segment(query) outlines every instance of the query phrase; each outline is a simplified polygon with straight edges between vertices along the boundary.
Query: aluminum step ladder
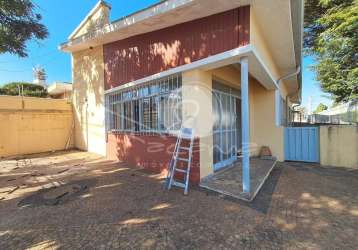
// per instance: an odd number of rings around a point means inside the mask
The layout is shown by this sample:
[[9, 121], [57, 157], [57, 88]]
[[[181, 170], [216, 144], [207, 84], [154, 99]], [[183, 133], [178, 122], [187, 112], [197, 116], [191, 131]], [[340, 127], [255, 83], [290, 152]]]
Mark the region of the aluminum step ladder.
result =
[[[195, 135], [194, 134], [194, 129], [190, 128], [181, 128], [179, 133], [171, 161], [169, 166], [166, 184], [167, 189], [170, 190], [172, 186], [176, 186], [184, 189], [184, 194], [186, 195], [188, 194], [189, 184], [190, 171], [192, 162], [192, 158], [194, 139]], [[184, 174], [184, 182], [180, 182], [175, 179], [175, 173], [180, 173]], [[186, 165], [186, 169], [178, 168], [178, 163], [183, 161]], [[185, 141], [189, 141], [189, 147], [182, 146]], [[180, 157], [180, 154], [184, 154], [188, 157]]]

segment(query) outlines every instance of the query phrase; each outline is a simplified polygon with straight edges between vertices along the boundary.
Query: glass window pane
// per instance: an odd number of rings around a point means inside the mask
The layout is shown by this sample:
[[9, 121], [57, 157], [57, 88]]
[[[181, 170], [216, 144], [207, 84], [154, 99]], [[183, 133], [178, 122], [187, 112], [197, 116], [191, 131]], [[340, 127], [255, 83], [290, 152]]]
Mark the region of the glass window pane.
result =
[[165, 131], [166, 129], [165, 122], [166, 116], [165, 118], [166, 112], [167, 111], [165, 111], [167, 107], [166, 106], [166, 98], [165, 96], [161, 96], [159, 100], [160, 117], [160, 122], [159, 127], [161, 131]]
[[175, 98], [175, 103], [174, 118], [174, 122], [175, 122], [174, 126], [174, 130], [179, 130], [181, 128], [182, 114], [182, 106], [181, 97], [179, 96], [177, 96], [176, 100]]
[[232, 160], [236, 159], [237, 149], [238, 124], [239, 120], [238, 114], [239, 114], [236, 109], [241, 107], [238, 107], [236, 101], [237, 93], [238, 92], [227, 86], [221, 84], [217, 82], [213, 82], [213, 101], [212, 103], [213, 107], [214, 123], [213, 130], [214, 128], [213, 142], [214, 146], [213, 153], [214, 163], [217, 168], [224, 167], [224, 164], [229, 164]]
[[131, 130], [132, 128], [132, 107], [131, 102], [126, 102], [122, 105], [124, 105], [124, 130]]
[[181, 85], [181, 75], [174, 75], [154, 81], [146, 83], [146, 85], [141, 87], [135, 87], [109, 94], [105, 96], [106, 114], [106, 128], [111, 129], [131, 131], [147, 131], [151, 130], [155, 131], [159, 130], [163, 131], [168, 130], [176, 130], [180, 128], [182, 119], [181, 100], [181, 90], [177, 88]]
[[219, 95], [216, 93], [214, 93], [213, 98], [213, 114], [214, 122], [213, 127], [214, 131], [218, 130], [220, 125], [220, 113], [221, 115], [220, 108], [220, 104]]
[[153, 95], [159, 93], [159, 89], [157, 84], [154, 84], [150, 86], [150, 94]]
[[140, 117], [139, 110], [139, 102], [140, 101], [137, 100], [133, 101], [133, 106], [134, 118], [133, 123], [134, 121], [134, 129], [135, 131], [139, 131], [140, 124], [139, 123], [139, 115]]
[[162, 79], [160, 82], [160, 89], [161, 93], [165, 93], [166, 92], [166, 88], [165, 85], [166, 85], [164, 81]]
[[151, 129], [153, 130], [157, 130], [158, 124], [158, 108], [157, 104], [156, 97], [152, 97], [151, 100]]
[[117, 112], [117, 117], [118, 129], [121, 130], [123, 129], [122, 124], [122, 108], [123, 104], [121, 103], [119, 103], [118, 106], [117, 110], [118, 114]]
[[214, 164], [215, 164], [219, 162], [220, 162], [220, 144], [217, 143], [220, 142], [219, 131], [215, 131], [217, 132], [214, 132], [214, 157], [213, 155], [214, 159]]
[[144, 131], [145, 131], [149, 130], [151, 126], [150, 123], [150, 99], [143, 99], [142, 104], [142, 126]]

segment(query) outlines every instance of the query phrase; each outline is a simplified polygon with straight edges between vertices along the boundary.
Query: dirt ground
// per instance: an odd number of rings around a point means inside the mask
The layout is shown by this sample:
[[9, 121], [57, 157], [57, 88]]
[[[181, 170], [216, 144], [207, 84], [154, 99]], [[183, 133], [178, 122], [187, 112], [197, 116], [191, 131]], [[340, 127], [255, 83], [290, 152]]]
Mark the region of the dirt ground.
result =
[[358, 249], [358, 171], [341, 168], [326, 168], [316, 165], [292, 163], [281, 163], [277, 165], [254, 201], [250, 204], [218, 195], [199, 188], [192, 188], [188, 196], [184, 196], [179, 189], [164, 192], [162, 180], [159, 176], [111, 162], [89, 153], [72, 151], [43, 155], [35, 155], [30, 158], [14, 160], [1, 160], [0, 165], [0, 249], [137, 249]]

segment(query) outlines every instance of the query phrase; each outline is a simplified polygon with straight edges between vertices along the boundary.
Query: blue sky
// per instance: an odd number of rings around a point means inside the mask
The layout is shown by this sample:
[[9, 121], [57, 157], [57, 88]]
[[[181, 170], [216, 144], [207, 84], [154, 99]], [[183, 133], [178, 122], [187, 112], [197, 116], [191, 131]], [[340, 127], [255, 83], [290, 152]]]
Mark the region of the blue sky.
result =
[[328, 94], [321, 91], [319, 84], [319, 82], [315, 81], [315, 73], [309, 67], [315, 64], [315, 62], [314, 58], [310, 57], [304, 57], [303, 62], [303, 77], [302, 82], [303, 86], [302, 93], [302, 105], [307, 107], [308, 109], [309, 105], [309, 99], [311, 98], [312, 107], [312, 111], [317, 107], [319, 103], [322, 103], [328, 106], [329, 106], [333, 104], [332, 100], [328, 98]]
[[[48, 76], [48, 82], [59, 81], [64, 81], [71, 82], [71, 64], [70, 55], [57, 50], [59, 44], [67, 40], [68, 35], [72, 32], [97, 2], [99, 0], [36, 0], [34, 1], [38, 6], [38, 10], [43, 16], [43, 22], [47, 27], [50, 34], [49, 38], [41, 42], [32, 41], [28, 42], [28, 49], [29, 57], [24, 59], [8, 54], [4, 54], [0, 55], [0, 85], [12, 81], [32, 81], [32, 68], [38, 64], [44, 67]], [[308, 102], [308, 97], [312, 95], [312, 106], [316, 107], [320, 101], [328, 105], [330, 102], [327, 98], [323, 98], [317, 82], [314, 81], [314, 74], [307, 67], [315, 62], [311, 57], [304, 58], [303, 77], [303, 99], [302, 104], [306, 106]], [[157, 0], [107, 0], [112, 5], [111, 20], [114, 20], [157, 2]]]

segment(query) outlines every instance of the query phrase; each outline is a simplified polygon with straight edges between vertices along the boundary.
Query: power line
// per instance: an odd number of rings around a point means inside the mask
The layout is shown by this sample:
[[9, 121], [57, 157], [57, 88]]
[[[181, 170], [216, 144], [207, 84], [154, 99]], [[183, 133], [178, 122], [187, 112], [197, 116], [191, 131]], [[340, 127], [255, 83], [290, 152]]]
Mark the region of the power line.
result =
[[61, 52], [56, 49], [50, 49], [49, 51], [45, 51], [43, 54], [39, 55], [30, 56], [26, 58], [19, 58], [19, 60], [9, 61], [0, 61], [1, 64], [7, 64], [14, 63], [18, 63], [18, 62], [23, 60], [23, 61], [27, 60], [32, 62], [37, 59], [47, 57], [54, 54], [58, 53], [61, 54]]
[[5, 72], [27, 72], [31, 70], [14, 70], [0, 69], [0, 71]]

